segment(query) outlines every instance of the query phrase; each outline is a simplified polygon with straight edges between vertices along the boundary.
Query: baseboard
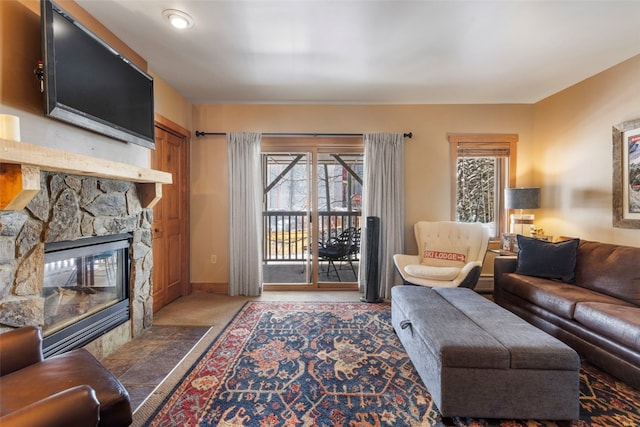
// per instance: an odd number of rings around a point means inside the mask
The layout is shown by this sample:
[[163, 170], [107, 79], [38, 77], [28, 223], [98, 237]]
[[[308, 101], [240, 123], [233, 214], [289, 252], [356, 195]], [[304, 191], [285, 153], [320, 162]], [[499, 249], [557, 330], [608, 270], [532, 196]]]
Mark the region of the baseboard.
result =
[[494, 289], [494, 280], [493, 275], [481, 275], [477, 284], [474, 290], [481, 294], [492, 294]]
[[196, 291], [217, 294], [228, 295], [228, 283], [222, 283], [200, 282], [191, 283], [191, 290], [192, 292]]

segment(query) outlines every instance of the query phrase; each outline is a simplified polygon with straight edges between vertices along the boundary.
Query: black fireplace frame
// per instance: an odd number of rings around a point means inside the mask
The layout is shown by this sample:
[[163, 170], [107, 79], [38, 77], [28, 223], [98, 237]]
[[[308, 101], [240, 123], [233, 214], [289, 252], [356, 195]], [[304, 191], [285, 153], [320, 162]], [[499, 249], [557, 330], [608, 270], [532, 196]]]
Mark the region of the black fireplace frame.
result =
[[124, 285], [124, 296], [123, 300], [98, 312], [81, 319], [75, 323], [44, 337], [43, 342], [43, 354], [45, 358], [59, 354], [81, 347], [130, 320], [130, 280], [131, 260], [130, 251], [133, 236], [130, 232], [105, 236], [96, 236], [79, 239], [74, 241], [54, 242], [45, 244], [45, 259], [47, 254], [73, 249], [84, 248], [88, 250], [92, 247], [118, 242], [127, 241], [129, 250], [124, 251], [124, 267], [121, 272]]

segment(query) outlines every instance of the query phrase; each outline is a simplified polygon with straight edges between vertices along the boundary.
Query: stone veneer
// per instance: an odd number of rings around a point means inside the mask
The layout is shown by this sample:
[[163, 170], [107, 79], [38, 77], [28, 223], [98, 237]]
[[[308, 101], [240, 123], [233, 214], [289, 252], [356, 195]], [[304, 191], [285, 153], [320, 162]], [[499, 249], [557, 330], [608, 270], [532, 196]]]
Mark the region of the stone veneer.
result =
[[82, 237], [108, 235], [122, 233], [132, 233], [133, 239], [130, 249], [131, 270], [130, 275], [130, 292], [131, 320], [86, 346], [93, 352], [103, 356], [151, 326], [153, 315], [151, 274], [153, 265], [151, 224], [153, 214], [151, 209], [143, 209], [139, 201], [135, 183], [90, 177], [85, 177], [49, 172], [41, 172], [41, 192], [21, 211], [0, 211], [0, 332], [26, 325], [44, 325], [44, 300], [41, 295], [44, 279], [44, 261], [45, 243], [75, 240]]

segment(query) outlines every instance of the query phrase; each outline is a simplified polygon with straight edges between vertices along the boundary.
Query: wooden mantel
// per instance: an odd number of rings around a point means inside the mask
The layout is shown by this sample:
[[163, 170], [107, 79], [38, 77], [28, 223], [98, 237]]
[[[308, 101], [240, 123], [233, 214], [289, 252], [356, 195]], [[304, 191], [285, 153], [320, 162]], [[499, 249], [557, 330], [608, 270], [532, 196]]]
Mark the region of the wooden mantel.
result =
[[162, 196], [162, 184], [172, 184], [172, 177], [170, 173], [92, 157], [22, 142], [0, 139], [0, 210], [22, 210], [40, 190], [40, 170], [126, 181], [138, 183], [139, 197], [144, 208], [152, 208]]

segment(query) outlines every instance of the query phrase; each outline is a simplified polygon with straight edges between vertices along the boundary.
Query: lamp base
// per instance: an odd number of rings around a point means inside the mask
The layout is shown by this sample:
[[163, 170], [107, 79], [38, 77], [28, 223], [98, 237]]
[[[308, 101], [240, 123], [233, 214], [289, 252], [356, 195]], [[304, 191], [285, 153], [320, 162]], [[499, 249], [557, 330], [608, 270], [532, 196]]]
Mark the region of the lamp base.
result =
[[533, 228], [535, 216], [534, 214], [510, 214], [510, 233], [515, 234], [519, 234], [527, 236], [531, 236], [531, 229]]

